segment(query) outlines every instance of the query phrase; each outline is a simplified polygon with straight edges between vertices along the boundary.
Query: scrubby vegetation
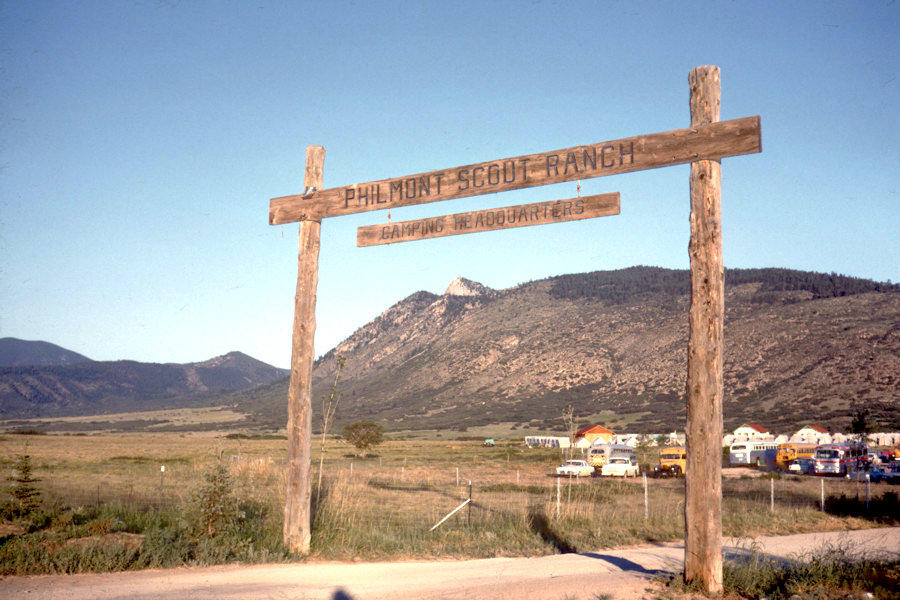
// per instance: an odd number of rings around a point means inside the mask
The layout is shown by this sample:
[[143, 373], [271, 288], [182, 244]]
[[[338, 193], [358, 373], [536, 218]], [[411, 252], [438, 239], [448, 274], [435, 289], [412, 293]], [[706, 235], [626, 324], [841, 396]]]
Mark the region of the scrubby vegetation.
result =
[[[726, 598], [785, 600], [850, 600], [862, 598], [886, 600], [895, 599], [900, 579], [900, 559], [873, 559], [851, 545], [827, 545], [807, 555], [790, 560], [773, 559], [751, 543], [746, 555], [725, 562], [723, 566], [723, 585]], [[700, 592], [683, 583], [680, 574], [665, 582], [667, 590], [680, 593]]]
[[279, 508], [261, 498], [239, 497], [235, 495], [235, 481], [221, 457], [207, 468], [201, 484], [187, 501], [157, 507], [152, 505], [149, 498], [133, 498], [129, 501], [99, 501], [95, 504], [73, 504], [58, 496], [40, 503], [33, 500], [26, 510], [16, 494], [22, 490], [21, 485], [9, 491], [17, 500], [0, 505], [0, 575], [109, 571], [242, 562], [281, 561], [288, 557], [281, 547], [280, 523], [271, 517]]

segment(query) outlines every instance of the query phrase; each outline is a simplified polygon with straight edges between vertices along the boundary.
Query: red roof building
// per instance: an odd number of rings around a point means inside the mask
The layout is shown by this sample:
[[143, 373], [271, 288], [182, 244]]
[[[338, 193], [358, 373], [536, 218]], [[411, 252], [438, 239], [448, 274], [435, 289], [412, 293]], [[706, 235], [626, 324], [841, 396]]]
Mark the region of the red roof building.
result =
[[583, 439], [593, 445], [598, 439], [602, 439], [602, 443], [610, 443], [615, 435], [614, 432], [600, 425], [592, 425], [590, 426], [586, 426], [578, 430], [575, 434], [575, 442], [577, 443], [579, 439]]

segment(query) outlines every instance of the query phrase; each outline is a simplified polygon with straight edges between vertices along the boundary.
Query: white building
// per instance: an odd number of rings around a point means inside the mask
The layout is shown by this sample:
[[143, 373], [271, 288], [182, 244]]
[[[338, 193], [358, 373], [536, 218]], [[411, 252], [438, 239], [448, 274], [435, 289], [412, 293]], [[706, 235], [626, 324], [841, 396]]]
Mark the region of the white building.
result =
[[750, 424], [745, 424], [739, 427], [733, 432], [735, 441], [762, 440], [770, 440], [774, 438], [767, 429], [760, 425], [752, 423]]
[[822, 427], [815, 425], [807, 425], [793, 434], [791, 440], [796, 442], [807, 443], [826, 444], [832, 442], [832, 437], [830, 433]]

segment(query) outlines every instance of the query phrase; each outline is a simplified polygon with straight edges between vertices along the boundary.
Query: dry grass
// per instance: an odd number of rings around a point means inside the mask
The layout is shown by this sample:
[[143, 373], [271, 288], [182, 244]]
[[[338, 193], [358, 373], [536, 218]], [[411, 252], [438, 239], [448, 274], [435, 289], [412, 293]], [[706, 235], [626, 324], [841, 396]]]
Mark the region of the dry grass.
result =
[[[179, 427], [202, 426], [213, 424], [239, 423], [246, 419], [246, 415], [223, 407], [201, 407], [199, 408], [184, 408], [137, 412], [118, 413], [95, 415], [13, 420], [15, 421], [0, 421], [0, 430], [25, 430], [33, 428], [44, 429], [47, 425], [56, 426], [55, 430], [67, 430], [63, 426], [67, 424], [78, 425], [77, 431], [84, 433], [97, 433], [108, 432], [118, 424], [131, 423], [138, 421], [157, 422], [146, 427], [150, 430], [162, 427]], [[84, 428], [84, 425], [96, 424], [96, 431]]]
[[[328, 559], [456, 556], [537, 555], [569, 550], [584, 551], [636, 543], [677, 539], [683, 537], [683, 480], [649, 480], [646, 519], [643, 482], [602, 479], [560, 480], [549, 475], [563, 457], [557, 451], [508, 446], [485, 448], [478, 442], [393, 440], [375, 448], [375, 455], [363, 460], [353, 457], [351, 446], [332, 439], [325, 455], [323, 497], [315, 509], [313, 556]], [[29, 453], [46, 500], [71, 506], [113, 503], [175, 508], [186, 505], [211, 464], [222, 457], [234, 479], [236, 496], [271, 507], [269, 519], [279, 519], [283, 500], [286, 441], [278, 439], [241, 439], [165, 433], [84, 436], [0, 435], [0, 469], [11, 475], [15, 455]], [[776, 481], [776, 511], [770, 513], [768, 478], [729, 479], [724, 482], [723, 523], [725, 535], [739, 536], [857, 528], [873, 524], [859, 517], [838, 517], [819, 511], [821, 479], [790, 477]], [[842, 480], [826, 480], [827, 496], [853, 496], [857, 487]], [[473, 502], [432, 533], [430, 528], [468, 497], [471, 480]], [[871, 488], [874, 499], [890, 487], [883, 485]], [[318, 465], [318, 447], [314, 444], [314, 465]]]

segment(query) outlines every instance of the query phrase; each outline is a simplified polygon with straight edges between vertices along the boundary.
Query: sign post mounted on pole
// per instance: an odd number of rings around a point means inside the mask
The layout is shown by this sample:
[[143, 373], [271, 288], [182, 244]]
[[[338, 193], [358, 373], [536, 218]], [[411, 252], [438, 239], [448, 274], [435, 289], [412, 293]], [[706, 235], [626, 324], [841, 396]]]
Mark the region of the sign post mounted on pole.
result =
[[[311, 369], [313, 361], [320, 222], [324, 218], [479, 195], [681, 164], [690, 164], [691, 234], [689, 249], [691, 269], [691, 298], [687, 376], [687, 457], [685, 516], [685, 580], [699, 584], [710, 594], [722, 591], [721, 471], [720, 450], [723, 428], [723, 370], [724, 274], [721, 232], [721, 158], [761, 152], [761, 130], [759, 116], [719, 122], [720, 88], [718, 67], [706, 66], [694, 68], [689, 75], [691, 127], [587, 145], [322, 190], [323, 147], [308, 147], [304, 193], [270, 199], [269, 224], [301, 221], [289, 402], [287, 483], [284, 534], [284, 545], [294, 553], [308, 553], [310, 538]], [[358, 230], [358, 246], [364, 246], [618, 214], [618, 193], [479, 211], [421, 220], [362, 227]]]
[[[315, 313], [321, 221], [314, 218], [300, 219], [298, 268], [292, 340], [291, 370], [288, 397], [288, 421], [287, 428], [288, 448], [286, 472], [286, 489], [283, 534], [284, 545], [293, 553], [304, 554], [309, 552], [311, 533], [311, 382], [314, 353]], [[325, 149], [320, 146], [311, 146], [307, 148], [304, 184], [307, 190], [322, 188]]]
[[[719, 594], [723, 588], [721, 506], [721, 447], [723, 436], [723, 393], [724, 268], [722, 250], [721, 211], [721, 164], [717, 159], [691, 162], [690, 183], [690, 221], [691, 233], [689, 245], [691, 292], [686, 393], [687, 415], [686, 433], [687, 451], [686, 471], [684, 576], [686, 582], [698, 582], [708, 593]], [[701, 126], [718, 121], [720, 110], [720, 70], [712, 65], [692, 69], [689, 76], [691, 125]]]

